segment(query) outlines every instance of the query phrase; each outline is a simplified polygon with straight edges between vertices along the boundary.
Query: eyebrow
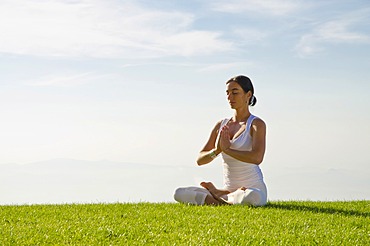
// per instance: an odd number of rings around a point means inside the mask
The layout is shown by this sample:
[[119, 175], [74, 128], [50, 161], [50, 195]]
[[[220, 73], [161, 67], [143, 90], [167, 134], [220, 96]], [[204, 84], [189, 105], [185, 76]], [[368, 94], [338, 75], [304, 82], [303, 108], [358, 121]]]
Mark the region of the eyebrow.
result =
[[[231, 91], [238, 91], [240, 89], [238, 88], [232, 88]], [[228, 90], [226, 90], [226, 93], [230, 91]]]

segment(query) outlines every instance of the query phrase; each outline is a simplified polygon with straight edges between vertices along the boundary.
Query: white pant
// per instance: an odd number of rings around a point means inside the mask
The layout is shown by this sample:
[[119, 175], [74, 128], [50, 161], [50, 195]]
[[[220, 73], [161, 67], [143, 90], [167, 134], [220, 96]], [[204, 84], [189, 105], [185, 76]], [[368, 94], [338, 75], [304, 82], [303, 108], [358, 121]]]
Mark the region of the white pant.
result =
[[[239, 189], [226, 195], [227, 201], [235, 205], [240, 204], [245, 205], [262, 206], [267, 203], [267, 197], [265, 193], [259, 189], [255, 188], [249, 188], [245, 190]], [[213, 196], [207, 189], [196, 187], [182, 187], [175, 190], [174, 199], [179, 202], [182, 203], [198, 205], [204, 205], [205, 200], [207, 195]]]
[[174, 199], [179, 202], [182, 203], [192, 204], [197, 205], [203, 205], [205, 201], [207, 195], [208, 195], [212, 196], [210, 192], [206, 189], [198, 187], [192, 187], [194, 186], [190, 187], [183, 187], [176, 189], [175, 193], [174, 194]]

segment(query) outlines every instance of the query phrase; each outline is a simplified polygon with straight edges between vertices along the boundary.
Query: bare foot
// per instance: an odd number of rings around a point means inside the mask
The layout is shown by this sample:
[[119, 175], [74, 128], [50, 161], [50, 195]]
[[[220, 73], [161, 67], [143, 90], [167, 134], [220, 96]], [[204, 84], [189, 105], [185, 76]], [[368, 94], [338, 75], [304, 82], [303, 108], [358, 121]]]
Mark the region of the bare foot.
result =
[[230, 204], [221, 196], [223, 196], [230, 193], [229, 191], [225, 190], [220, 190], [216, 188], [213, 184], [214, 183], [208, 182], [201, 182], [200, 185], [206, 189], [211, 193], [214, 198], [222, 204]]
[[205, 201], [204, 205], [214, 205], [212, 206], [224, 205], [224, 202], [217, 200], [211, 195], [207, 195]]

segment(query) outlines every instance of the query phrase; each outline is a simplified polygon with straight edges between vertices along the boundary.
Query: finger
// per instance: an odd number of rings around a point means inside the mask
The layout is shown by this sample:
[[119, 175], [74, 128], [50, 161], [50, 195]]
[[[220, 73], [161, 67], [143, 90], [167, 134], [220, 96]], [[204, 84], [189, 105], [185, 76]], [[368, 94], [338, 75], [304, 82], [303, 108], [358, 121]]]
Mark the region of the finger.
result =
[[222, 135], [222, 140], [224, 141], [229, 139], [227, 131], [226, 133], [225, 131]]

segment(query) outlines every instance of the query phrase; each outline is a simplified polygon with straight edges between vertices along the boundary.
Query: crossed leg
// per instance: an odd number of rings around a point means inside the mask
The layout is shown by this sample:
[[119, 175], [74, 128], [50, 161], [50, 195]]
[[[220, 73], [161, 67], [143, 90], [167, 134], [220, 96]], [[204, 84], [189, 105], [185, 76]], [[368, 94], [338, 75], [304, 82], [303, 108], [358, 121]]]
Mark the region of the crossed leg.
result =
[[[229, 202], [222, 197], [230, 193], [230, 191], [219, 189], [218, 189], [210, 182], [201, 182], [200, 185], [209, 191], [212, 195], [212, 197], [208, 196], [206, 197], [205, 204], [214, 205], [218, 205], [227, 204], [231, 205], [232, 203]], [[244, 187], [241, 187], [237, 190], [242, 190], [244, 191], [248, 188]]]
[[226, 190], [217, 189], [211, 182], [201, 182], [200, 185], [204, 188], [208, 190], [212, 195], [212, 197], [208, 196], [206, 197], [205, 204], [214, 205], [230, 204], [221, 196], [223, 196], [229, 194], [230, 192]]

